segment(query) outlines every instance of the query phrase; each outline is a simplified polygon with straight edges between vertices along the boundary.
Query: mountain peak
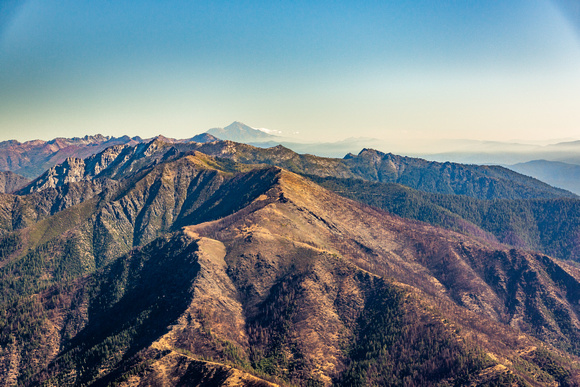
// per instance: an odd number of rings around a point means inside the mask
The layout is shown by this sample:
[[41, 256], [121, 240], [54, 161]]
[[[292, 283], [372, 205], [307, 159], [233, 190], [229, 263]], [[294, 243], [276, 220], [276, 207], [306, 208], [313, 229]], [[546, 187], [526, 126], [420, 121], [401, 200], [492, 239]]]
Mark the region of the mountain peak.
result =
[[278, 136], [272, 135], [262, 130], [256, 129], [238, 121], [235, 121], [224, 128], [215, 128], [209, 129], [206, 133], [223, 140], [229, 140], [239, 142], [261, 142], [271, 140], [275, 140], [279, 138]]
[[243, 127], [252, 129], [254, 129], [249, 126], [245, 124], [240, 121], [234, 121], [234, 122], [226, 127], [226, 128], [234, 126], [241, 127]]
[[359, 156], [366, 154], [382, 154], [382, 152], [376, 150], [371, 148], [364, 148], [359, 152]]
[[223, 129], [228, 130], [237, 130], [252, 131], [256, 131], [258, 130], [254, 128], [239, 121], [234, 121], [229, 125], [223, 128]]
[[196, 135], [189, 139], [188, 142], [207, 143], [216, 141], [220, 140], [216, 137], [208, 133], [202, 133], [197, 135]]

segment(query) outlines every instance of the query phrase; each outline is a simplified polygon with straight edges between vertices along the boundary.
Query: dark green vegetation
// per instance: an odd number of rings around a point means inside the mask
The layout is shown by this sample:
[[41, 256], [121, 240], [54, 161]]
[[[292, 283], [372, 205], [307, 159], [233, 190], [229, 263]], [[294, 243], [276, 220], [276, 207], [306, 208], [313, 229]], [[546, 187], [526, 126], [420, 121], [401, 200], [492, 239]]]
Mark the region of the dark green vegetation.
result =
[[235, 144], [236, 153], [221, 155], [214, 153], [215, 145], [200, 145], [200, 151], [223, 157], [231, 157], [238, 162], [249, 163], [263, 163], [276, 165], [296, 173], [324, 177], [357, 178], [369, 181], [388, 183], [397, 183], [426, 192], [464, 195], [481, 199], [518, 199], [541, 198], [578, 198], [574, 194], [568, 191], [552, 187], [540, 181], [514, 172], [506, 168], [495, 166], [485, 166], [432, 162], [421, 159], [382, 153], [371, 149], [365, 149], [357, 155], [348, 155], [343, 159], [324, 158], [310, 155], [301, 155], [281, 146], [265, 149], [256, 148], [241, 144]]
[[444, 381], [454, 381], [460, 384], [467, 384], [472, 376], [495, 363], [484, 354], [471, 350], [442, 323], [432, 317], [419, 314], [406, 304], [405, 293], [390, 286], [381, 279], [369, 282], [370, 296], [359, 318], [356, 338], [349, 352], [351, 361], [347, 369], [340, 377], [336, 384], [348, 386], [389, 385], [395, 386], [416, 385], [436, 385]]
[[535, 250], [563, 259], [580, 261], [580, 249], [578, 235], [580, 231], [580, 200], [563, 198], [557, 199], [483, 200], [461, 195], [445, 195], [422, 192], [397, 184], [368, 182], [360, 179], [342, 179], [330, 177], [322, 178], [310, 175], [308, 177], [317, 183], [341, 195], [387, 211], [405, 218], [418, 220], [475, 236], [496, 240], [520, 248]]
[[[197, 246], [180, 239], [169, 242], [159, 240], [138, 251], [115, 261], [90, 279], [81, 291], [73, 295], [77, 302], [88, 302], [87, 314], [89, 319], [79, 332], [76, 323], [81, 317], [75, 314], [78, 310], [72, 309], [66, 319], [74, 323], [62, 327], [72, 338], [55, 361], [47, 371], [48, 375], [57, 374], [51, 382], [58, 385], [67, 384], [70, 380], [63, 379], [62, 371], [81, 367], [73, 382], [85, 384], [93, 382], [99, 377], [98, 370], [102, 368], [110, 368], [121, 361], [123, 356], [128, 357], [149, 345], [166, 331], [167, 327], [178, 318], [191, 299], [191, 284], [199, 269], [194, 258]], [[49, 297], [58, 298], [62, 297], [57, 288]]]
[[[558, 233], [574, 234], [574, 224], [559, 225], [554, 214], [571, 217], [576, 199], [546, 199], [561, 192], [522, 178], [510, 187], [511, 175], [500, 169], [430, 163], [369, 152], [343, 160], [297, 155], [281, 147], [262, 150], [230, 142], [171, 144], [158, 140], [133, 147], [116, 146], [84, 160], [70, 159], [48, 172], [17, 195], [0, 195], [0, 379], [7, 385], [230, 385], [263, 386], [275, 384], [316, 386], [411, 385], [578, 385], [580, 375], [580, 269], [571, 263], [497, 243], [496, 239], [520, 247], [574, 249], [557, 238]], [[467, 196], [423, 192], [382, 181], [402, 179], [439, 192], [464, 190], [468, 195], [513, 195], [521, 199], [485, 200]], [[304, 178], [271, 165], [282, 165], [306, 175], [355, 202], [341, 197]], [[437, 171], [448, 171], [444, 185], [433, 185]], [[391, 163], [400, 168], [396, 178], [384, 168]], [[456, 233], [415, 221], [420, 220], [463, 232]], [[362, 162], [371, 154], [376, 162], [372, 168]], [[372, 207], [381, 208], [414, 220], [406, 220]], [[426, 169], [425, 178], [415, 179], [420, 168]]]
[[421, 159], [382, 153], [371, 149], [365, 149], [356, 156], [350, 156], [346, 158], [345, 163], [362, 178], [373, 181], [398, 183], [410, 187], [427, 192], [464, 195], [482, 199], [496, 199], [578, 197], [570, 192], [552, 187], [535, 179], [515, 173], [508, 169], [496, 166], [488, 166], [470, 165], [447, 162], [443, 163], [431, 162]]

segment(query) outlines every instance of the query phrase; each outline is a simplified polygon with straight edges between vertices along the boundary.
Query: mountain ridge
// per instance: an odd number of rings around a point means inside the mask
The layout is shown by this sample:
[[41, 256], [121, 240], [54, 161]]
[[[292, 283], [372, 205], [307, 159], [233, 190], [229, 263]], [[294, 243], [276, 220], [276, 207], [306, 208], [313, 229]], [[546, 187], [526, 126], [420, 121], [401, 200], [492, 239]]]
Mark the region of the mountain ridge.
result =
[[[99, 163], [105, 153], [110, 160], [101, 161], [107, 165], [115, 158], [115, 162], [120, 164], [155, 154], [155, 160], [161, 160], [162, 156], [171, 157], [197, 151], [216, 157], [227, 158], [239, 163], [276, 165], [298, 173], [345, 178], [360, 178], [371, 181], [394, 182], [428, 192], [465, 195], [483, 199], [512, 198], [554, 198], [561, 197], [578, 198], [574, 193], [552, 187], [540, 181], [499, 166], [482, 166], [432, 162], [421, 159], [382, 153], [378, 151], [365, 149], [356, 156], [351, 156], [341, 159], [324, 158], [310, 155], [300, 155], [280, 145], [265, 149], [229, 141], [221, 141], [205, 143], [169, 143], [156, 139], [147, 143], [143, 143], [133, 147], [113, 147], [105, 152], [90, 157], [89, 163]], [[77, 179], [76, 175], [63, 176], [55, 183], [54, 176], [59, 174], [56, 166], [46, 172], [21, 193], [29, 193], [37, 187], [58, 185], [70, 178]], [[96, 170], [82, 176], [89, 179], [98, 175]], [[162, 155], [159, 152], [169, 149], [174, 153]], [[122, 152], [126, 156], [127, 160], [119, 158]], [[74, 161], [80, 165], [83, 161]]]
[[69, 138], [56, 138], [49, 141], [38, 140], [34, 140], [21, 143], [15, 140], [4, 141], [0, 143], [0, 170], [11, 171], [22, 175], [28, 178], [35, 178], [47, 169], [62, 162], [69, 157], [73, 157], [84, 158], [101, 151], [110, 146], [121, 144], [135, 144], [138, 142], [127, 136], [123, 136], [118, 138], [108, 136], [96, 135], [90, 136]]
[[[135, 146], [116, 146], [83, 160], [70, 160], [64, 165], [55, 167], [17, 193], [24, 194], [57, 188], [57, 192], [65, 192], [68, 182], [81, 181], [88, 187], [92, 181], [109, 183], [147, 172], [159, 164], [191, 155], [200, 166], [217, 167], [230, 172], [239, 171], [242, 163], [287, 167], [339, 192], [346, 192], [348, 197], [388, 210], [404, 217], [420, 220], [491, 240], [498, 240], [518, 247], [537, 250], [565, 259], [578, 259], [579, 248], [574, 235], [580, 227], [580, 212], [576, 200], [559, 197], [560, 190], [544, 191], [545, 185], [530, 178], [515, 175], [501, 167], [485, 167], [439, 163], [382, 153], [366, 149], [360, 152], [361, 158], [347, 155], [346, 160], [321, 158], [309, 155], [299, 155], [282, 146], [262, 149], [239, 143], [224, 141], [205, 143], [169, 143], [157, 139]], [[502, 193], [498, 190], [489, 190], [498, 182], [505, 187], [503, 196], [516, 197], [515, 201], [494, 201], [479, 199], [474, 191], [465, 191], [465, 187], [484, 186], [483, 192]], [[409, 185], [425, 190], [414, 193], [407, 192], [389, 184], [402, 178]], [[508, 183], [512, 175], [522, 179], [519, 188], [524, 187], [521, 197]], [[443, 194], [453, 190], [455, 186], [460, 192], [477, 197], [471, 201], [468, 196]], [[560, 221], [566, 225], [559, 241], [555, 230], [562, 230], [562, 226], [555, 226]], [[557, 196], [555, 199], [534, 199], [535, 195], [540, 198]], [[443, 179], [437, 180], [441, 172], [448, 174]], [[213, 159], [201, 151], [218, 157]], [[426, 167], [427, 172], [423, 178], [422, 172]], [[78, 203], [78, 197], [69, 203]], [[533, 183], [531, 187], [526, 188], [529, 181]], [[85, 190], [84, 195], [94, 195]], [[554, 218], [552, 212], [561, 214]], [[79, 166], [75, 170], [70, 165]]]
[[[108, 181], [108, 188], [52, 214], [47, 211], [42, 225], [31, 219], [28, 227], [4, 238], [16, 237], [13, 250], [2, 254], [2, 305], [9, 305], [0, 314], [0, 368], [23, 383], [84, 384], [137, 381], [143, 384], [175, 375], [175, 381], [188, 380], [181, 365], [190, 361], [174, 354], [183, 353], [222, 364], [230, 364], [278, 384], [298, 383], [315, 385], [381, 383], [406, 380], [411, 384], [464, 383], [511, 381], [522, 385], [576, 379], [578, 320], [578, 270], [555, 259], [455, 233], [418, 222], [409, 221], [337, 195], [296, 174], [277, 167], [240, 164], [199, 153], [181, 155], [159, 141], [139, 146], [140, 151], [121, 155], [143, 167], [128, 173], [113, 160], [97, 179], [73, 182], [20, 197], [6, 195], [15, 200], [42, 200], [52, 191], [73, 192], [73, 188]], [[557, 373], [541, 363], [546, 358], [559, 367]], [[213, 371], [196, 368], [196, 376], [209, 377]], [[10, 360], [17, 355], [27, 372]], [[361, 353], [368, 353], [374, 361], [370, 364]], [[208, 144], [209, 149], [229, 144]], [[372, 352], [377, 345], [387, 352]], [[373, 366], [385, 371], [374, 375]]]

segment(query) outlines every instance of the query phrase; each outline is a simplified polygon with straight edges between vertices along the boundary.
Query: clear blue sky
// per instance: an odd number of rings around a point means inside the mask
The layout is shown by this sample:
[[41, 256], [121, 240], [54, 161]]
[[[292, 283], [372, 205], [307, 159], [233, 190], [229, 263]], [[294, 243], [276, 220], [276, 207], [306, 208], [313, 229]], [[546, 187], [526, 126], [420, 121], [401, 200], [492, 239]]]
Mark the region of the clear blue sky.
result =
[[64, 137], [92, 134], [186, 137], [238, 120], [253, 126], [300, 133], [304, 138], [338, 140], [351, 136], [423, 138], [525, 139], [580, 138], [580, 71], [579, 8], [573, 0], [439, 1], [176, 1], [0, 0], [0, 140]]

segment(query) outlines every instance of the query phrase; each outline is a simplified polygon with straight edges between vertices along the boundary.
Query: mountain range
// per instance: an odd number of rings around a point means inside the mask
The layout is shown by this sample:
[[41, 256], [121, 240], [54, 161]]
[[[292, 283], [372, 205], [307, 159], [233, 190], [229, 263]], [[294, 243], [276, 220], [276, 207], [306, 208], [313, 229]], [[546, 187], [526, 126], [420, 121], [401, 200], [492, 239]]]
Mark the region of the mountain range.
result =
[[497, 166], [480, 166], [430, 162], [420, 159], [392, 155], [366, 149], [356, 156], [351, 154], [343, 159], [333, 159], [297, 154], [281, 146], [265, 149], [228, 141], [205, 143], [166, 141], [159, 139], [136, 146], [114, 146], [101, 153], [83, 160], [69, 158], [62, 164], [51, 169], [17, 193], [26, 194], [45, 189], [61, 187], [71, 182], [101, 181], [105, 177], [117, 178], [130, 176], [135, 171], [178, 155], [199, 152], [243, 163], [275, 165], [306, 176], [344, 196], [387, 210], [400, 216], [427, 222], [436, 225], [524, 248], [538, 250], [561, 258], [577, 260], [580, 253], [576, 234], [580, 229], [580, 215], [577, 197], [571, 193]]
[[127, 136], [117, 138], [99, 135], [94, 136], [85, 136], [81, 138], [58, 138], [48, 141], [38, 140], [28, 141], [23, 143], [13, 140], [0, 142], [0, 170], [13, 172], [28, 178], [34, 178], [47, 169], [62, 162], [68, 157], [75, 157], [84, 158], [88, 156], [99, 152], [110, 146], [118, 144], [135, 144], [141, 140], [138, 138], [132, 139]]
[[[48, 169], [63, 162], [70, 157], [82, 159], [98, 153], [114, 145], [134, 145], [152, 140], [136, 137], [122, 136], [118, 138], [100, 135], [69, 138], [57, 138], [49, 141], [37, 140], [28, 141], [23, 143], [13, 140], [0, 142], [0, 171], [12, 172], [28, 179], [33, 179], [37, 177]], [[202, 133], [191, 138], [182, 140], [172, 139], [161, 136], [155, 138], [168, 142], [187, 142], [191, 141], [208, 142], [219, 140], [208, 133]], [[16, 186], [6, 186], [10, 189], [21, 186], [17, 184]], [[1, 192], [12, 192], [6, 189]], [[4, 187], [3, 183], [0, 188]]]
[[[555, 186], [567, 189], [579, 194], [576, 184], [577, 177], [573, 170], [575, 166], [580, 164], [578, 142], [570, 141], [545, 146], [510, 143], [457, 140], [447, 140], [436, 142], [431, 141], [422, 145], [418, 142], [412, 154], [430, 160], [449, 161], [485, 164], [503, 164], [509, 168], [512, 164], [515, 171], [521, 171], [514, 163], [526, 162], [525, 173]], [[15, 140], [0, 142], [0, 171], [10, 171], [21, 175], [33, 180], [49, 168], [61, 163], [68, 157], [84, 158], [97, 153], [112, 145], [125, 144], [133, 145], [153, 140], [139, 137], [122, 136], [118, 138], [98, 135], [79, 138], [59, 138], [48, 141], [36, 140], [21, 143]], [[282, 145], [296, 152], [328, 157], [341, 157], [350, 152], [358, 153], [363, 148], [386, 150], [399, 148], [396, 143], [373, 138], [351, 138], [336, 142], [310, 142], [303, 139], [296, 131], [288, 135], [280, 131], [264, 129], [256, 129], [237, 121], [223, 128], [216, 128], [187, 139], [176, 139], [159, 136], [155, 137], [163, 141], [175, 143], [200, 142], [204, 143], [219, 140], [228, 140], [242, 142], [263, 148], [268, 148], [278, 145]], [[528, 162], [544, 157], [541, 166], [538, 161]]]
[[415, 140], [412, 148], [407, 144], [400, 144], [396, 141], [373, 138], [351, 138], [334, 142], [313, 142], [302, 139], [297, 135], [285, 136], [279, 131], [274, 136], [271, 131], [258, 130], [237, 121], [224, 128], [211, 129], [207, 132], [222, 140], [229, 140], [241, 142], [264, 148], [282, 145], [298, 153], [306, 153], [326, 157], [341, 157], [348, 153], [354, 152], [358, 153], [361, 148], [372, 148], [382, 150], [397, 150], [419, 157], [442, 162], [451, 161], [462, 163], [503, 165], [517, 172], [534, 177], [551, 185], [569, 190], [580, 195], [580, 187], [578, 187], [578, 170], [580, 163], [580, 141], [561, 141], [546, 145], [511, 142], [460, 140]]
[[12, 194], [0, 194], [0, 379], [6, 385], [247, 385], [363, 386], [368, 385], [578, 385], [580, 381], [580, 271], [578, 253], [580, 217], [578, 196], [503, 168], [435, 162], [383, 153], [369, 149], [339, 160], [296, 153], [282, 146], [265, 149], [229, 141], [195, 142], [157, 138], [132, 144], [116, 144], [86, 158], [69, 157]]

